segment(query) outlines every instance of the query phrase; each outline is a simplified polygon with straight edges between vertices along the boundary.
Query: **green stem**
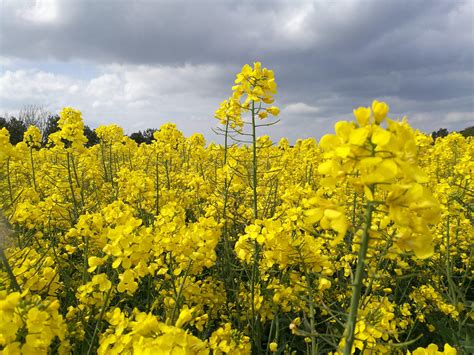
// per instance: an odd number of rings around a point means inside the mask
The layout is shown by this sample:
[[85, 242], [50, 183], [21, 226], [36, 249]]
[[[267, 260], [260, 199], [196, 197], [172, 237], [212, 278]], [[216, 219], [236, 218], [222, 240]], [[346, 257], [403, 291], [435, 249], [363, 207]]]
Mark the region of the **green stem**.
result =
[[[223, 216], [224, 223], [223, 230], [224, 252], [225, 261], [223, 269], [224, 275], [224, 280], [226, 285], [227, 295], [231, 295], [231, 290], [235, 290], [233, 270], [232, 269], [232, 254], [231, 247], [229, 239], [228, 224], [227, 212], [228, 206], [229, 189], [230, 183], [227, 178], [227, 172], [225, 172], [224, 184], [223, 199]], [[228, 140], [229, 124], [229, 120], [227, 120], [225, 131], [224, 154], [223, 167], [226, 167], [227, 162]], [[232, 297], [229, 301], [233, 299]]]
[[[446, 228], [446, 244], [445, 248], [446, 256], [446, 270], [448, 285], [448, 289], [449, 295], [451, 302], [457, 307], [458, 306], [457, 297], [456, 287], [452, 275], [452, 269], [450, 257], [450, 235], [451, 237], [450, 230], [451, 226], [450, 225], [450, 218], [449, 213], [447, 217]], [[448, 203], [448, 211], [449, 209], [449, 201]]]
[[306, 280], [308, 290], [310, 313], [310, 321], [311, 343], [311, 354], [316, 355], [316, 335], [315, 320], [314, 299], [314, 295], [311, 275], [309, 273], [300, 248], [297, 248], [298, 253], [301, 260], [302, 260], [302, 264]]
[[155, 212], [157, 217], [159, 214], [160, 191], [159, 186], [160, 182], [159, 177], [159, 163], [158, 154], [156, 154], [155, 174], [156, 193]]
[[86, 284], [87, 280], [88, 273], [87, 271], [88, 267], [89, 241], [89, 237], [85, 236], [83, 238], [85, 246], [83, 260], [83, 273], [82, 277], [83, 285]]
[[270, 329], [268, 334], [267, 343], [267, 348], [265, 353], [268, 354], [269, 352], [269, 345], [272, 341], [272, 335], [275, 322], [276, 316], [276, 315], [274, 312], [274, 316], [271, 322]]
[[257, 241], [255, 239], [254, 244], [254, 258], [252, 267], [251, 278], [251, 318], [252, 340], [253, 344], [258, 353], [261, 353], [260, 328], [259, 316], [256, 311], [255, 302], [256, 286], [259, 278], [258, 271], [259, 257], [260, 249]]
[[70, 187], [72, 198], [74, 210], [74, 220], [73, 222], [75, 223], [78, 217], [79, 217], [77, 199], [76, 201], [75, 195], [75, 191], [74, 190], [72, 176], [71, 171], [70, 154], [71, 153], [67, 152], [67, 160], [68, 176], [68, 180]]
[[167, 183], [167, 189], [170, 190], [171, 188], [170, 176], [170, 172], [168, 162], [168, 160], [166, 160], [165, 163], [165, 168]]
[[[255, 350], [259, 353], [261, 353], [261, 349], [260, 320], [255, 308], [255, 294], [256, 288], [259, 278], [259, 260], [260, 248], [256, 239], [254, 242], [254, 255], [251, 276], [251, 318], [252, 339]], [[252, 99], [252, 107], [251, 111], [252, 115], [252, 177], [253, 203], [253, 212], [254, 222], [258, 217], [257, 188], [257, 148], [256, 125], [256, 114], [255, 103]]]
[[106, 164], [105, 149], [105, 142], [101, 142], [100, 144], [102, 159], [101, 158], [104, 171], [104, 181], [107, 182], [108, 180], [108, 173]]
[[228, 142], [229, 123], [229, 120], [227, 120], [225, 129], [225, 133], [224, 150], [224, 166], [225, 166], [227, 162], [227, 158]]
[[3, 263], [7, 273], [10, 279], [11, 285], [12, 288], [21, 293], [21, 289], [16, 279], [10, 266], [8, 262], [8, 260], [4, 252], [3, 248], [0, 247], [0, 259], [1, 259]]
[[113, 187], [114, 185], [114, 180], [113, 167], [112, 150], [112, 143], [110, 143], [109, 146], [109, 162], [110, 178], [112, 185]]
[[33, 184], [35, 191], [38, 191], [36, 182], [36, 178], [34, 162], [33, 155], [33, 148], [30, 147], [30, 158], [32, 170], [32, 176]]
[[85, 202], [83, 188], [79, 182], [79, 179], [76, 166], [76, 165], [73, 154], [72, 156], [71, 154], [71, 160], [74, 176], [76, 183], [77, 188], [80, 190], [81, 199], [82, 207], [86, 206], [85, 205]]
[[8, 156], [6, 165], [7, 171], [7, 178], [9, 193], [11, 204], [12, 206], [14, 201], [12, 188], [11, 184], [10, 169], [10, 156], [9, 158]]
[[[365, 219], [365, 224], [361, 238], [359, 251], [358, 254], [358, 259], [352, 293], [349, 313], [345, 329], [345, 345], [343, 355], [350, 355], [354, 341], [354, 335], [358, 309], [361, 296], [361, 292], [363, 281], [363, 274], [365, 266], [365, 260], [368, 248], [369, 236], [369, 232], [371, 224], [372, 215], [374, 208], [373, 203], [369, 201], [367, 207]], [[371, 188], [373, 191], [373, 186]]]
[[105, 311], [108, 305], [108, 303], [112, 289], [112, 285], [107, 292], [103, 307], [102, 308], [93, 333], [87, 353], [87, 355], [89, 355], [91, 352], [94, 345], [95, 338], [99, 330], [99, 327], [105, 313]]
[[253, 215], [255, 221], [258, 218], [257, 189], [257, 147], [256, 130], [255, 115], [256, 117], [255, 108], [255, 103], [252, 99], [252, 151], [253, 149], [252, 156], [253, 160], [252, 165], [252, 175], [253, 205]]
[[181, 295], [185, 285], [186, 280], [188, 276], [190, 269], [192, 265], [192, 260], [190, 260], [187, 268], [184, 275], [183, 280], [177, 293], [175, 302], [170, 319], [171, 317], [171, 325], [174, 325], [175, 321], [175, 318], [176, 310], [180, 308], [180, 304]]

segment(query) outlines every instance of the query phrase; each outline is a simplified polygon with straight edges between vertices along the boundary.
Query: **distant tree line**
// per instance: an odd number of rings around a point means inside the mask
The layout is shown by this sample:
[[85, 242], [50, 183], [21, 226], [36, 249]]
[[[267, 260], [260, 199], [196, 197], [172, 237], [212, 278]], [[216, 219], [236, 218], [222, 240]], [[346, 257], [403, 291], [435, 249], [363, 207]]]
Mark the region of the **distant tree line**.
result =
[[135, 132], [129, 135], [130, 138], [139, 144], [143, 143], [147, 144], [151, 144], [154, 138], [153, 137], [153, 133], [157, 131], [157, 129], [145, 129], [147, 130]]
[[[15, 145], [23, 140], [23, 136], [28, 127], [33, 125], [39, 128], [43, 137], [42, 145], [46, 146], [49, 135], [59, 130], [58, 123], [60, 118], [59, 115], [54, 115], [50, 113], [41, 106], [37, 105], [30, 105], [25, 107], [18, 113], [18, 117], [7, 114], [0, 116], [0, 129], [6, 127], [10, 134], [10, 143]], [[158, 129], [146, 129], [142, 131], [135, 132], [129, 135], [130, 138], [139, 144], [143, 143], [150, 144], [154, 138], [153, 137], [153, 133]], [[99, 143], [99, 139], [95, 131], [85, 124], [84, 129], [84, 134], [88, 140], [87, 146], [89, 147]]]
[[[437, 138], [441, 138], [447, 136], [450, 132], [445, 128], [441, 128], [437, 131], [433, 131], [431, 134], [432, 137], [435, 141]], [[458, 132], [459, 133], [465, 137], [474, 136], [474, 126], [470, 126]]]
[[[0, 118], [0, 129], [6, 127], [10, 134], [10, 142], [15, 145], [23, 140], [24, 133], [31, 124], [39, 128], [43, 136], [43, 146], [47, 145], [47, 140], [49, 135], [59, 130], [58, 123], [59, 119], [59, 115], [53, 115], [47, 111], [42, 106], [34, 105], [30, 105], [25, 107], [19, 112], [18, 117], [11, 116], [7, 114]], [[139, 144], [150, 144], [153, 140], [153, 133], [158, 130], [149, 128], [142, 131], [135, 132], [129, 135], [130, 138]], [[99, 140], [95, 131], [85, 124], [84, 133], [88, 140], [87, 146], [89, 147], [99, 143]], [[450, 133], [445, 127], [431, 133], [431, 136], [435, 139], [447, 136]], [[474, 136], [474, 126], [470, 126], [458, 132], [465, 137]]]
[[[53, 133], [59, 131], [58, 122], [60, 117], [57, 115], [49, 115], [40, 126], [33, 123], [28, 123], [21, 119], [11, 116], [7, 118], [3, 117], [0, 117], [0, 129], [6, 127], [10, 134], [10, 143], [14, 145], [22, 141], [24, 133], [30, 125], [35, 125], [40, 129], [43, 138], [42, 145], [44, 146], [47, 144], [48, 136]], [[89, 147], [99, 143], [99, 139], [95, 131], [85, 124], [84, 133], [88, 140], [87, 146]]]

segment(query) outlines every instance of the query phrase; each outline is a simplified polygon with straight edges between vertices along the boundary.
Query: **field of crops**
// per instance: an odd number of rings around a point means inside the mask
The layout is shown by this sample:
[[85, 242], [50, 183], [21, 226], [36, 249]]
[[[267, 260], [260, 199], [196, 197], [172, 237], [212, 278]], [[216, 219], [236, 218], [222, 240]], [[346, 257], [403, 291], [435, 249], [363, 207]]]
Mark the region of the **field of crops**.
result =
[[60, 114], [59, 131], [49, 136], [49, 145], [41, 146], [41, 132], [33, 126], [26, 131], [23, 142], [12, 146], [6, 129], [0, 130], [0, 207], [5, 218], [1, 230], [2, 265], [0, 271], [0, 351], [4, 354], [76, 353], [81, 354], [252, 354], [354, 354], [460, 354], [474, 352], [473, 269], [474, 141], [455, 133], [435, 140], [413, 129], [406, 119], [390, 118], [388, 104], [377, 101], [354, 110], [354, 116], [335, 124], [334, 133], [315, 139], [298, 140], [292, 147], [286, 139], [274, 143], [269, 136], [259, 136], [259, 129], [276, 124], [279, 110], [273, 103], [277, 87], [273, 72], [256, 64], [244, 67], [237, 77], [230, 96], [215, 112], [223, 145], [207, 144], [200, 133], [186, 137], [170, 122], [155, 132], [152, 144], [137, 145], [115, 124], [95, 129], [101, 143], [86, 149], [81, 111], [65, 107]]

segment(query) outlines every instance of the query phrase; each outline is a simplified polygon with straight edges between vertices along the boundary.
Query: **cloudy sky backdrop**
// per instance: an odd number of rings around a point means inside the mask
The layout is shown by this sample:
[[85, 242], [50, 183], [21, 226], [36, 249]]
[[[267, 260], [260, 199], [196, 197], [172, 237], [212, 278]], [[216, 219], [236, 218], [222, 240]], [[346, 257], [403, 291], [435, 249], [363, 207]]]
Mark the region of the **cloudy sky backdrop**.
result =
[[280, 124], [270, 130], [275, 139], [285, 136], [293, 140], [299, 137], [320, 136], [331, 131], [336, 120], [351, 119], [352, 108], [370, 104], [373, 99], [386, 100], [390, 106], [393, 119], [407, 114], [413, 126], [429, 132], [442, 127], [457, 130], [474, 124], [474, 0], [387, 0], [241, 1], [61, 0], [0, 0], [0, 112], [14, 115], [25, 105], [38, 104], [55, 113], [63, 106], [71, 106], [81, 110], [87, 124], [94, 128], [100, 124], [118, 123], [128, 133], [147, 128], [156, 128], [172, 120], [187, 136], [197, 131], [212, 139], [211, 127], [218, 124], [213, 115], [220, 102], [230, 95], [235, 75], [244, 64], [259, 60], [267, 67], [274, 70], [279, 88], [276, 104], [282, 108]]

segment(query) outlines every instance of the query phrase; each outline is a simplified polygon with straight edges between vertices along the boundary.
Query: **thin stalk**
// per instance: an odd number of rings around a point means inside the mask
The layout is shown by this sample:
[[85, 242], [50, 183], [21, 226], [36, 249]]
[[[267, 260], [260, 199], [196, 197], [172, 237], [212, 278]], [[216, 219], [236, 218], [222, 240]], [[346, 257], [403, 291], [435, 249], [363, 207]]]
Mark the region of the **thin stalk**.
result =
[[256, 135], [255, 112], [255, 103], [252, 99], [252, 156], [253, 160], [252, 165], [252, 179], [253, 201], [253, 215], [255, 221], [258, 218], [257, 189], [257, 142]]
[[84, 240], [85, 247], [83, 259], [83, 273], [82, 277], [83, 285], [86, 283], [88, 274], [87, 270], [88, 268], [88, 263], [89, 241], [89, 237], [82, 237], [86, 240]]
[[[229, 187], [230, 183], [227, 178], [227, 172], [224, 179], [223, 204], [223, 214], [224, 224], [223, 229], [224, 249], [224, 253], [226, 260], [224, 269], [225, 275], [224, 279], [227, 285], [226, 289], [229, 291], [235, 289], [233, 272], [232, 269], [232, 258], [231, 260], [232, 253], [229, 239], [227, 211], [228, 207], [228, 199]], [[223, 166], [225, 167], [227, 163], [228, 140], [229, 124], [229, 120], [227, 120], [225, 130], [224, 155]]]
[[[372, 214], [374, 210], [374, 206], [372, 202], [368, 201], [363, 232], [360, 243], [360, 249], [359, 247], [358, 257], [352, 293], [349, 313], [345, 329], [345, 345], [343, 355], [351, 355], [351, 351], [354, 341], [354, 335], [358, 309], [361, 296], [361, 291], [364, 277], [363, 274], [365, 266], [365, 260], [368, 248], [369, 236], [369, 232], [371, 224]], [[371, 190], [373, 190], [373, 186], [371, 186]]]
[[171, 317], [171, 325], [174, 325], [175, 321], [175, 315], [176, 311], [179, 307], [180, 300], [183, 289], [191, 267], [192, 265], [192, 260], [190, 260], [187, 268], [184, 275], [183, 280], [181, 284], [177, 294], [176, 293], [176, 298], [174, 306], [172, 312], [170, 319]]
[[105, 142], [101, 142], [100, 147], [101, 147], [102, 163], [104, 171], [104, 181], [107, 182], [108, 180], [108, 176], [107, 167], [105, 161]]
[[113, 187], [114, 185], [113, 172], [113, 168], [112, 151], [112, 142], [109, 146], [109, 159], [110, 177], [112, 185]]
[[260, 251], [258, 243], [255, 239], [254, 244], [254, 259], [252, 267], [251, 280], [251, 318], [252, 340], [255, 349], [258, 349], [258, 353], [261, 353], [260, 348], [261, 344], [260, 339], [259, 322], [259, 318], [255, 306], [255, 297], [256, 285], [259, 277], [258, 272], [258, 256]]
[[159, 186], [160, 182], [159, 177], [159, 165], [158, 154], [156, 155], [155, 174], [156, 194], [155, 199], [156, 197], [155, 207], [155, 211], [157, 217], [159, 214], [159, 209], [160, 191]]
[[228, 145], [229, 127], [229, 120], [227, 120], [226, 125], [225, 131], [224, 152], [224, 166], [226, 165], [227, 161], [227, 155]]
[[33, 155], [33, 149], [34, 148], [30, 147], [30, 157], [32, 172], [32, 176], [33, 184], [35, 191], [38, 191], [36, 182], [36, 178], [34, 162]]
[[17, 291], [21, 293], [21, 289], [17, 281], [9, 264], [6, 256], [2, 247], [0, 247], [0, 258], [10, 279], [11, 287]]
[[112, 290], [112, 286], [111, 286], [108, 291], [105, 299], [104, 304], [99, 315], [99, 319], [98, 319], [91, 339], [89, 349], [88, 347], [87, 355], [91, 353], [93, 345], [94, 345], [95, 338], [99, 330], [99, 326], [102, 320], [106, 310], [110, 295]]
[[269, 332], [267, 341], [267, 345], [266, 354], [270, 353], [269, 352], [269, 348], [268, 344], [270, 344], [272, 340], [272, 338], [271, 338], [275, 322], [275, 313], [271, 323]]
[[6, 165], [7, 171], [7, 178], [9, 193], [11, 205], [13, 205], [14, 200], [13, 195], [13, 193], [11, 184], [10, 169], [10, 156], [9, 158], [8, 156]]
[[70, 154], [71, 153], [67, 152], [67, 161], [68, 175], [68, 179], [71, 191], [72, 198], [74, 207], [74, 224], [79, 215], [78, 212], [78, 207], [77, 202], [75, 197], [75, 193], [73, 185], [73, 184], [72, 176], [71, 171]]
[[[449, 285], [448, 290], [451, 301], [456, 307], [457, 309], [458, 304], [457, 300], [456, 287], [453, 281], [452, 273], [452, 269], [450, 257], [450, 217], [449, 215], [447, 216], [446, 229], [446, 270], [448, 285]], [[448, 211], [449, 209], [449, 202], [448, 204]]]
[[313, 287], [311, 281], [311, 276], [308, 271], [307, 267], [300, 249], [298, 247], [298, 254], [302, 261], [303, 268], [306, 280], [309, 295], [310, 318], [311, 345], [311, 354], [316, 355], [316, 336], [315, 319], [314, 300], [314, 296]]
[[79, 179], [75, 162], [74, 160], [74, 156], [71, 155], [71, 160], [74, 176], [76, 183], [77, 188], [81, 189], [80, 190], [81, 200], [82, 206], [85, 206], [84, 193], [80, 183], [79, 184]]
[[[261, 353], [260, 329], [259, 318], [255, 308], [255, 291], [257, 282], [259, 278], [258, 271], [259, 257], [260, 249], [257, 241], [255, 239], [254, 244], [254, 254], [251, 277], [251, 317], [252, 341], [255, 349], [259, 353]], [[253, 159], [252, 164], [252, 179], [253, 201], [253, 212], [254, 222], [258, 217], [257, 190], [257, 146], [255, 116], [256, 116], [255, 103], [252, 99], [252, 156]]]
[[170, 174], [168, 163], [168, 160], [165, 160], [165, 167], [167, 183], [167, 189], [169, 190], [171, 189]]

